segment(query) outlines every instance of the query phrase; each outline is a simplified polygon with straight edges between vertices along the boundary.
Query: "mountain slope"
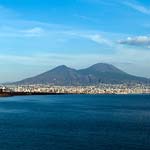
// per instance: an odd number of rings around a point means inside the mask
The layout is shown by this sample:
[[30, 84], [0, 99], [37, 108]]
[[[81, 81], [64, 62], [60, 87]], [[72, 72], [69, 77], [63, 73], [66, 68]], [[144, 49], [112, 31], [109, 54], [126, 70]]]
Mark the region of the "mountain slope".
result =
[[29, 78], [15, 83], [20, 84], [45, 84], [62, 85], [72, 85], [77, 84], [80, 78], [80, 76], [75, 69], [69, 68], [67, 66], [63, 65], [61, 66], [59, 66], [51, 70], [41, 74], [31, 78]]
[[15, 83], [16, 84], [43, 84], [62, 85], [66, 86], [69, 85], [97, 85], [101, 83], [112, 84], [131, 83], [150, 83], [150, 80], [145, 78], [133, 76], [133, 75], [128, 74], [112, 65], [103, 63], [99, 63], [84, 69], [79, 70], [73, 69], [63, 65], [61, 66], [59, 66], [51, 70], [41, 74], [34, 77], [23, 80]]
[[112, 84], [130, 83], [145, 83], [149, 82], [148, 79], [140, 77], [135, 76], [128, 74], [125, 72], [119, 69], [112, 65], [103, 63], [99, 63], [97, 64], [96, 64], [90, 67], [85, 69], [79, 70], [80, 74], [88, 76], [86, 75], [88, 75], [92, 83], [94, 82], [94, 84], [104, 83], [109, 84], [109, 83]]

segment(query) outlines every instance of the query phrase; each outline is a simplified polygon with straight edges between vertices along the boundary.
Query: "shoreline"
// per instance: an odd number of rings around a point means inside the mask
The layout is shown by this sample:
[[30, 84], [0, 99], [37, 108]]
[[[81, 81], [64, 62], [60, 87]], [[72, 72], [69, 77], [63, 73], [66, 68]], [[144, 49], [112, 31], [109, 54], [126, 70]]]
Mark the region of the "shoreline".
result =
[[5, 93], [0, 93], [0, 97], [6, 97], [19, 96], [24, 96], [37, 95], [63, 95], [66, 93], [48, 93], [34, 92], [3, 92]]
[[46, 93], [42, 92], [44, 93], [40, 92], [3, 92], [5, 93], [0, 93], [0, 97], [6, 97], [21, 96], [34, 96], [38, 95], [36, 96], [40, 95], [38, 96], [43, 95], [150, 95], [150, 93], [119, 93], [121, 94], [117, 93]]

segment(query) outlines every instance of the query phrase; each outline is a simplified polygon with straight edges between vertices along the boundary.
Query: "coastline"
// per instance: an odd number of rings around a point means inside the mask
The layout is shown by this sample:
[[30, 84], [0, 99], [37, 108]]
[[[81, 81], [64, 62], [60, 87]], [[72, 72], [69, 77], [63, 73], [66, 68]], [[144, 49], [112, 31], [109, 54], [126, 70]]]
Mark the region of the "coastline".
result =
[[0, 97], [6, 97], [19, 96], [23, 96], [36, 95], [62, 95], [66, 93], [48, 93], [34, 92], [3, 92], [5, 93], [0, 93]]
[[40, 92], [3, 92], [5, 93], [0, 93], [0, 97], [5, 97], [20, 96], [36, 96], [40, 95], [38, 96], [43, 95], [150, 95], [150, 93], [48, 93], [44, 92], [46, 93], [42, 92], [44, 93]]

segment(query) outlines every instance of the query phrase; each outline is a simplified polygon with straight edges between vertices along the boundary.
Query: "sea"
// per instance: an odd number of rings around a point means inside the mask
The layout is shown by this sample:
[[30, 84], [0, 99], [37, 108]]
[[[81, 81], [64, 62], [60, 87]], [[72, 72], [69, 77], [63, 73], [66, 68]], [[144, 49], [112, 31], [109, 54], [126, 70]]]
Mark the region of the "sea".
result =
[[6, 97], [0, 98], [0, 150], [150, 150], [150, 95], [48, 95], [46, 96], [30, 96]]

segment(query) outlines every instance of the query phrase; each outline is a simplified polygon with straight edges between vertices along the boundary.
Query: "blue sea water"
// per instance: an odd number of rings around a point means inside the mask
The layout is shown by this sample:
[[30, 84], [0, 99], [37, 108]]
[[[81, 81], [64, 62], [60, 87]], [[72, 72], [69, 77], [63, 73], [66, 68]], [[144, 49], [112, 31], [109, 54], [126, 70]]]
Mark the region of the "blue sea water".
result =
[[0, 98], [0, 150], [150, 150], [150, 95], [51, 95], [47, 96], [29, 96]]

